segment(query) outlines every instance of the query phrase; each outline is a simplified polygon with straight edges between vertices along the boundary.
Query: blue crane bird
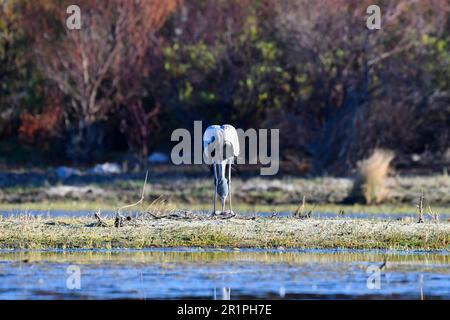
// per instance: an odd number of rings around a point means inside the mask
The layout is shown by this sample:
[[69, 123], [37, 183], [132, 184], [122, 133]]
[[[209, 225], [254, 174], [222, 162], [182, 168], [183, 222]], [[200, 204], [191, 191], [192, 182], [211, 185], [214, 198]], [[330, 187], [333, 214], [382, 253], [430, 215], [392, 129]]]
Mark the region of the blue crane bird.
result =
[[[205, 131], [203, 137], [203, 144], [205, 159], [206, 160], [213, 165], [215, 190], [214, 195], [214, 200], [213, 215], [216, 215], [216, 204], [217, 194], [220, 196], [222, 204], [222, 213], [225, 213], [225, 205], [227, 197], [229, 196], [229, 200], [230, 214], [232, 214], [231, 185], [231, 167], [234, 161], [235, 157], [239, 156], [240, 150], [239, 141], [236, 129], [231, 125], [225, 124], [227, 125], [213, 125], [208, 127]], [[228, 168], [228, 180], [226, 173]]]

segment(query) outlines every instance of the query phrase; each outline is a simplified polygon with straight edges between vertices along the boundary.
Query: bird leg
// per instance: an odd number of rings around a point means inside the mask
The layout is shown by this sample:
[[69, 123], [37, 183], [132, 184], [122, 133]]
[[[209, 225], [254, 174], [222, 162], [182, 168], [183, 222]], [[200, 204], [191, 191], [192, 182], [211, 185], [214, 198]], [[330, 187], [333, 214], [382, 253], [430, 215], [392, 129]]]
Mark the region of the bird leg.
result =
[[215, 186], [214, 201], [213, 211], [212, 215], [214, 216], [216, 213], [216, 202], [217, 190], [217, 186]]
[[228, 185], [229, 189], [229, 200], [230, 214], [233, 214], [232, 207], [232, 201], [231, 196], [232, 198], [231, 189], [231, 161], [229, 164]]
[[222, 214], [226, 213], [225, 212], [225, 209], [226, 197], [223, 197], [222, 200]]
[[217, 178], [216, 166], [217, 165], [213, 164], [214, 170], [214, 182], [215, 186], [214, 199], [213, 211], [212, 215], [213, 217], [216, 213], [216, 206], [217, 190], [217, 183], [218, 185]]

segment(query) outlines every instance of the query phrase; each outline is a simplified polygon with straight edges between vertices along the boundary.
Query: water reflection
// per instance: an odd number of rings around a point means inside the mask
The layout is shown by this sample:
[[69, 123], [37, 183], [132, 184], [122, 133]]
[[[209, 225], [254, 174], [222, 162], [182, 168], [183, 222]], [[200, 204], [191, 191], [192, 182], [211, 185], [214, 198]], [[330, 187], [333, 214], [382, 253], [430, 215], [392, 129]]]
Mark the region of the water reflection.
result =
[[[450, 298], [450, 256], [448, 252], [430, 252], [424, 253], [306, 250], [299, 251], [217, 250], [156, 249], [140, 251], [4, 251], [0, 251], [0, 299], [109, 299], [122, 298], [145, 299], [201, 298], [210, 299], [269, 298], [279, 299], [306, 298], [406, 298], [411, 299]], [[67, 269], [71, 266], [78, 266], [80, 271], [80, 290], [67, 289]], [[367, 271], [370, 266], [380, 269], [380, 289], [370, 289], [367, 284], [369, 275]]]
[[218, 291], [216, 287], [214, 289], [213, 300], [231, 300], [231, 288], [224, 287], [220, 288], [219, 293], [220, 291], [220, 295], [218, 295]]

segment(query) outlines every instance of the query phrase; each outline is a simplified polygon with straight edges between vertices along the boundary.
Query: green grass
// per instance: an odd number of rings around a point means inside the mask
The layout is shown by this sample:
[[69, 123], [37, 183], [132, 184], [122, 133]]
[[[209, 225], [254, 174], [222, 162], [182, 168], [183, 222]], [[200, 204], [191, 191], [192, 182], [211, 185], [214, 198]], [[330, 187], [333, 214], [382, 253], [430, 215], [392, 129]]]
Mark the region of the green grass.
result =
[[65, 200], [34, 202], [19, 203], [15, 204], [7, 203], [0, 203], [0, 211], [12, 211], [10, 210], [18, 211], [26, 213], [27, 210], [52, 211], [52, 210], [71, 211], [96, 211], [101, 208], [103, 212], [104, 211], [114, 211], [124, 203], [117, 201], [94, 201], [72, 200], [68, 199], [70, 200]]
[[107, 220], [109, 227], [97, 227], [92, 224], [96, 221], [92, 218], [38, 218], [25, 216], [13, 218], [0, 218], [0, 248], [5, 249], [19, 248], [23, 249], [76, 248], [128, 248], [173, 247], [260, 248], [338, 248], [361, 249], [399, 249], [406, 250], [419, 249], [423, 250], [442, 249], [450, 249], [450, 224], [446, 222], [417, 224], [414, 220], [390, 221], [376, 220], [328, 219], [258, 218], [254, 220], [235, 218], [227, 220], [214, 219], [186, 220], [160, 219], [143, 219], [133, 220], [122, 228], [115, 228], [111, 219]]

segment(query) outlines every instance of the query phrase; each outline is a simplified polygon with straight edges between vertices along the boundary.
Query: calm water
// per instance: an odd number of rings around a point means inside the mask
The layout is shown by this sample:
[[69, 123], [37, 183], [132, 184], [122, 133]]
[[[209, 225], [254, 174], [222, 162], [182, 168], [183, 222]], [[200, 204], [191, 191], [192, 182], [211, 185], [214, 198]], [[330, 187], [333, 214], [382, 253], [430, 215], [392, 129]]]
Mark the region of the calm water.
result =
[[[0, 212], [0, 216], [4, 217], [25, 215], [49, 217], [83, 217], [92, 216], [95, 211], [81, 210], [76, 211], [62, 210], [5, 210]], [[417, 217], [416, 213], [368, 213], [364, 212], [352, 213], [347, 213], [343, 216], [335, 212], [316, 212], [312, 215], [316, 218], [326, 218], [373, 219], [399, 219], [411, 217], [415, 219]], [[273, 214], [270, 212], [239, 212], [240, 215], [249, 216], [269, 217]], [[440, 219], [444, 221], [450, 218], [450, 212], [440, 212]], [[107, 217], [113, 217], [116, 213], [112, 211], [102, 211], [102, 216]], [[277, 212], [278, 216], [292, 216], [292, 212]], [[134, 216], [138, 215], [138, 212], [128, 212], [127, 214]], [[429, 215], [424, 215], [426, 220], [430, 219]], [[205, 211], [204, 214], [208, 214], [210, 213]]]
[[[330, 299], [341, 298], [346, 299], [361, 298], [384, 299], [390, 298], [411, 299], [450, 299], [450, 252], [428, 252], [424, 253], [310, 250], [303, 251], [287, 250], [264, 251], [258, 250], [224, 250], [180, 249], [169, 249], [102, 251], [0, 251], [0, 299], [114, 299], [118, 298], [153, 299], [197, 298], [206, 299], [273, 298], [278, 299], [321, 298]], [[386, 265], [379, 273], [379, 288], [377, 288], [377, 273], [367, 272], [372, 268], [376, 271], [386, 259]], [[76, 270], [80, 271], [80, 289], [69, 290], [68, 286], [76, 286]], [[75, 271], [69, 279], [68, 268]]]

